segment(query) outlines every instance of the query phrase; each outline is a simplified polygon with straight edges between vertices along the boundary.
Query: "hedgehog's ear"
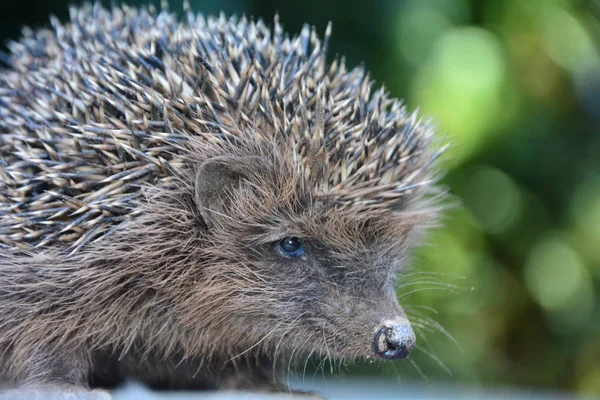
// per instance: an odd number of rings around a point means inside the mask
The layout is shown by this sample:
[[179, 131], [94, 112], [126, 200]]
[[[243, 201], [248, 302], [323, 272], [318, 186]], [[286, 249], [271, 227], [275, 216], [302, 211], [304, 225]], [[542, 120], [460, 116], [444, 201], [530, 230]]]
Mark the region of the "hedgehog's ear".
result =
[[241, 172], [235, 168], [225, 159], [216, 158], [207, 161], [202, 164], [196, 174], [195, 183], [195, 197], [196, 205], [207, 227], [211, 228], [219, 218], [228, 215], [228, 209], [230, 205], [231, 196], [239, 186], [240, 182], [243, 177]]

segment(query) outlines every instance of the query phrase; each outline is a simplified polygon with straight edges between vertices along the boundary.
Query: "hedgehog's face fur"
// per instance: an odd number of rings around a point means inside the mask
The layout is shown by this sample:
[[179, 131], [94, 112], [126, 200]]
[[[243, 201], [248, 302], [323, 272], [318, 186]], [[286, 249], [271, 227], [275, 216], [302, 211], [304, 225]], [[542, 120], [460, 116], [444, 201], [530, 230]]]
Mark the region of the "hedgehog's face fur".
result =
[[[334, 200], [317, 196], [305, 179], [305, 173], [284, 154], [243, 155], [232, 153], [199, 162], [185, 181], [195, 183], [187, 187], [188, 195], [193, 190], [193, 202], [199, 223], [197, 227], [201, 243], [197, 249], [201, 266], [190, 265], [197, 286], [186, 289], [186, 301], [178, 300], [181, 321], [191, 328], [188, 340], [197, 340], [194, 335], [205, 335], [208, 327], [220, 340], [214, 347], [232, 352], [231, 358], [250, 349], [266, 352], [268, 356], [319, 354], [336, 358], [400, 358], [406, 356], [414, 344], [414, 335], [403, 311], [396, 300], [394, 281], [398, 270], [403, 267], [416, 225], [421, 226], [426, 214], [409, 209], [384, 210], [367, 213], [351, 208], [340, 208]], [[281, 250], [281, 241], [292, 236], [303, 242], [303, 253], [292, 257]], [[154, 208], [163, 218], [170, 206], [160, 206]]]

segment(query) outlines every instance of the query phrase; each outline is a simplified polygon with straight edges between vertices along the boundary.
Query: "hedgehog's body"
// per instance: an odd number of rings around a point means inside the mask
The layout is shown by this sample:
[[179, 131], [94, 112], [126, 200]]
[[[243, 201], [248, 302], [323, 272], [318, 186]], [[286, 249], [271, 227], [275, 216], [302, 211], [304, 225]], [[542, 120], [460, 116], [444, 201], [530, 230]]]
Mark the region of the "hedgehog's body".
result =
[[165, 387], [273, 387], [272, 367], [278, 357], [317, 354], [347, 358], [367, 357], [400, 358], [412, 347], [414, 338], [394, 295], [392, 281], [416, 233], [435, 213], [422, 199], [432, 192], [432, 132], [381, 91], [370, 95], [371, 82], [360, 68], [347, 72], [341, 62], [326, 66], [324, 44], [306, 28], [298, 38], [285, 37], [277, 24], [272, 32], [259, 22], [204, 18], [188, 13], [185, 24], [168, 14], [126, 9], [108, 11], [98, 7], [73, 10], [69, 25], [53, 21], [53, 31], [25, 32], [25, 39], [11, 45], [10, 66], [0, 74], [0, 384], [12, 386], [30, 382], [61, 381], [85, 386], [117, 383], [129, 377]]

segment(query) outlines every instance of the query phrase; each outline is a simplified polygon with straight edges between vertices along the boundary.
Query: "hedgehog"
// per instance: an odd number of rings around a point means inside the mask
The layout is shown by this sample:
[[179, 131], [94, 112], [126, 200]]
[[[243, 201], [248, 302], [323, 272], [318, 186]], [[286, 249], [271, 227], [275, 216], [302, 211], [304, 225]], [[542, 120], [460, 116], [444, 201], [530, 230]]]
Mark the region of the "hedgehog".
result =
[[439, 157], [446, 147], [433, 125], [376, 85], [363, 67], [347, 68], [343, 57], [326, 60], [331, 23], [321, 38], [306, 24], [298, 35], [287, 35], [276, 17], [271, 27], [260, 19], [204, 15], [191, 11], [187, 2], [181, 17], [164, 8], [88, 5], [72, 7], [66, 23], [51, 16], [49, 29], [24, 29], [22, 38], [9, 44], [0, 75], [0, 385], [6, 389], [34, 385], [63, 385], [84, 390], [115, 387], [131, 379], [159, 389], [234, 389], [275, 391], [288, 390], [281, 377], [281, 367], [313, 356], [336, 360], [393, 360], [407, 357], [416, 344], [414, 330], [396, 296], [395, 279], [408, 267], [410, 251], [438, 221], [446, 191], [440, 184]]

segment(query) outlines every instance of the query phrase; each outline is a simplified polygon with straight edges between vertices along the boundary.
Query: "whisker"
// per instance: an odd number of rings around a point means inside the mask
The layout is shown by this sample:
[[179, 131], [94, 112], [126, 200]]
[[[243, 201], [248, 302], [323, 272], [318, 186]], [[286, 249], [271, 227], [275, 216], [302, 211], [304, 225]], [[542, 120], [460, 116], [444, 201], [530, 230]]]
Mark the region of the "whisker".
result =
[[437, 315], [438, 314], [437, 310], [436, 310], [432, 307], [424, 305], [406, 305], [403, 307], [405, 311], [415, 309], [423, 309], [431, 312]]
[[453, 375], [449, 368], [436, 356], [432, 353], [422, 348], [422, 347], [418, 345], [414, 348], [420, 351], [429, 357], [434, 361], [436, 362], [438, 366], [444, 370], [448, 375], [453, 376]]
[[439, 286], [441, 287], [430, 286], [432, 287], [428, 287], [416, 289], [398, 296], [398, 301], [403, 301], [405, 300], [413, 294], [425, 291], [439, 291], [448, 292], [457, 295], [460, 293], [456, 291], [448, 288], [449, 287], [445, 287]]
[[404, 278], [418, 276], [439, 276], [448, 278], [461, 279], [467, 279], [467, 277], [463, 275], [458, 275], [454, 273], [449, 272], [429, 271], [414, 271], [412, 272], [400, 273], [398, 276], [398, 280], [403, 280]]
[[313, 350], [311, 350], [309, 354], [308, 354], [304, 363], [304, 365], [302, 377], [302, 384], [305, 384], [305, 381], [306, 371], [310, 358], [314, 352], [314, 348]]
[[[329, 359], [330, 363], [330, 367], [331, 371], [329, 372], [333, 373], [333, 368], [331, 365], [331, 357], [329, 349], [327, 342], [327, 338], [325, 334], [325, 327], [323, 324], [322, 330], [324, 343], [326, 348], [327, 354], [327, 358]], [[323, 372], [324, 374], [324, 371]]]
[[311, 339], [310, 335], [301, 345], [297, 346], [293, 349], [292, 353], [288, 361], [287, 379], [287, 383], [288, 389], [290, 386], [289, 382], [290, 380], [290, 372], [292, 364], [292, 362], [294, 362], [294, 366], [296, 366], [295, 358], [294, 360], [294, 355], [296, 351], [300, 350], [305, 347], [306, 343]]
[[457, 285], [450, 284], [444, 280], [432, 277], [420, 277], [404, 281], [397, 281], [395, 284], [398, 288], [410, 286], [414, 286], [416, 284], [425, 284], [429, 283], [438, 284], [442, 284], [457, 288], [458, 289], [467, 289], [466, 287]]
[[442, 334], [452, 342], [460, 351], [464, 353], [464, 349], [462, 347], [453, 335], [449, 332], [438, 322], [434, 320], [430, 317], [421, 313], [412, 310], [410, 314], [416, 314], [416, 318], [409, 314], [409, 319], [414, 325], [419, 324], [433, 329], [438, 332]]
[[388, 365], [390, 365], [394, 371], [395, 374], [399, 382], [402, 382], [402, 378], [397, 368], [395, 363], [393, 362], [388, 363]]
[[241, 356], [247, 353], [258, 346], [264, 341], [272, 334], [282, 325], [288, 321], [282, 321], [263, 337], [253, 345], [249, 348], [226, 361], [227, 362], [229, 362], [240, 357]]
[[418, 372], [421, 377], [425, 382], [429, 382], [429, 380], [426, 375], [418, 365], [415, 360], [411, 357], [410, 356], [406, 358], [406, 359], [413, 368]]

